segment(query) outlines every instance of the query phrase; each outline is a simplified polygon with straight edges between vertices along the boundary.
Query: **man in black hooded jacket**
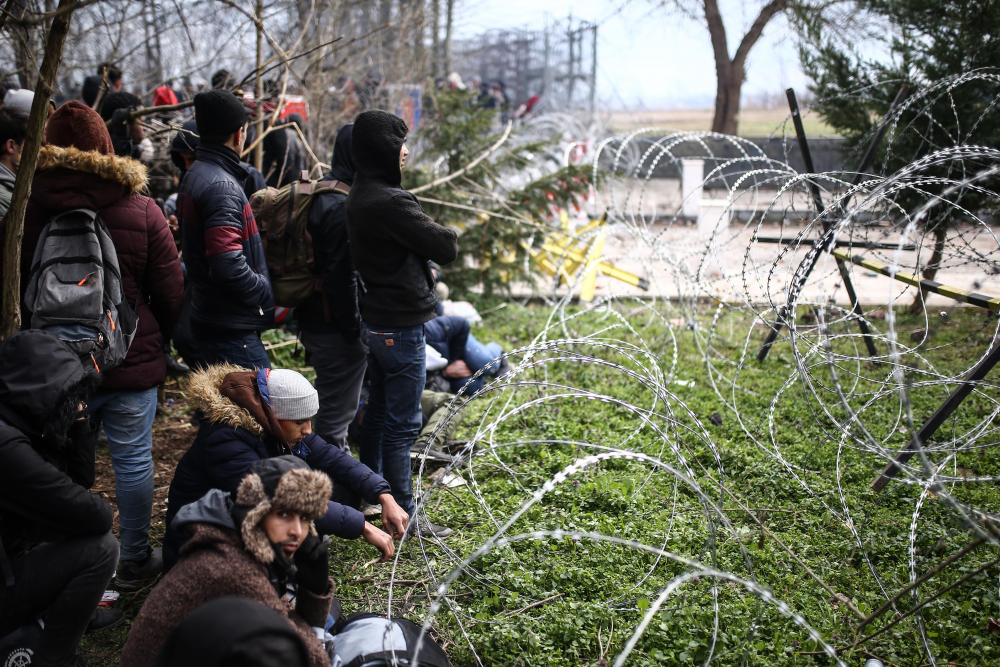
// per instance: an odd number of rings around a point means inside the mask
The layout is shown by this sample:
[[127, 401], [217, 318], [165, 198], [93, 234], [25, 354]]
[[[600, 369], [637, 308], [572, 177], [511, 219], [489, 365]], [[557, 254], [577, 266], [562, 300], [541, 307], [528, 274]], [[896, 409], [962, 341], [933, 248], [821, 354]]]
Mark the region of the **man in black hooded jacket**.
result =
[[77, 664], [75, 655], [82, 636], [92, 620], [106, 626], [122, 621], [121, 611], [106, 610], [117, 618], [100, 620], [94, 614], [118, 563], [118, 543], [111, 531], [114, 511], [104, 499], [87, 491], [95, 481], [96, 432], [88, 420], [85, 401], [99, 382], [97, 374], [87, 371], [67, 345], [49, 333], [28, 329], [10, 336], [0, 347], [0, 555], [3, 585], [0, 589], [0, 638], [42, 616], [45, 626], [30, 664], [45, 667]]
[[[435, 317], [437, 295], [428, 260], [444, 265], [457, 259], [457, 233], [434, 222], [423, 211], [415, 196], [401, 188], [401, 172], [408, 152], [405, 143], [408, 127], [400, 117], [380, 110], [363, 111], [355, 120], [352, 137], [352, 154], [357, 174], [345, 207], [352, 258], [364, 282], [365, 294], [362, 306], [362, 341], [369, 347], [370, 398], [362, 425], [360, 460], [388, 480], [397, 503], [412, 516], [414, 511], [409, 451], [422, 425], [421, 398], [426, 379], [424, 323]], [[452, 531], [425, 522], [411, 522], [421, 531], [445, 537]]]
[[[349, 247], [346, 216], [346, 195], [332, 191], [315, 196], [307, 222], [307, 229], [312, 239], [315, 265], [322, 275], [322, 290], [314, 293], [308, 302], [296, 309], [303, 341], [317, 374], [315, 385], [319, 395], [319, 411], [312, 422], [315, 432], [325, 441], [346, 450], [348, 427], [357, 412], [367, 361], [368, 352], [360, 337], [360, 321], [357, 277]], [[352, 124], [347, 124], [338, 132], [331, 161], [331, 170], [324, 176], [323, 181], [338, 181], [349, 189], [354, 181], [355, 169], [351, 154]]]

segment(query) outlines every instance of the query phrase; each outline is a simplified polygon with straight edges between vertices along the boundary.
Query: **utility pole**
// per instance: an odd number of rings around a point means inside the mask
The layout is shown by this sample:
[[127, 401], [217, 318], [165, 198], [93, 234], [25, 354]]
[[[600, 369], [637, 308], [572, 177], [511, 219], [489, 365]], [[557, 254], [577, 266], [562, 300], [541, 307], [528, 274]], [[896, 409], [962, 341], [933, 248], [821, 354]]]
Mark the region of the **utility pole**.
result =
[[572, 15], [570, 14], [568, 18], [567, 36], [568, 44], [568, 68], [566, 109], [572, 108], [576, 74], [575, 36], [572, 26]]
[[589, 102], [591, 121], [593, 123], [595, 116], [596, 86], [597, 66], [597, 32], [598, 28], [597, 24], [593, 24], [591, 28], [592, 43], [591, 56], [590, 89], [590, 98]]
[[[259, 140], [263, 132], [264, 109], [262, 68], [263, 62], [263, 46], [264, 34], [262, 20], [264, 9], [264, 0], [256, 0], [256, 62], [255, 95], [256, 117], [255, 121], [256, 135], [255, 140]], [[263, 141], [259, 141], [254, 151], [254, 166], [258, 171], [263, 173]]]

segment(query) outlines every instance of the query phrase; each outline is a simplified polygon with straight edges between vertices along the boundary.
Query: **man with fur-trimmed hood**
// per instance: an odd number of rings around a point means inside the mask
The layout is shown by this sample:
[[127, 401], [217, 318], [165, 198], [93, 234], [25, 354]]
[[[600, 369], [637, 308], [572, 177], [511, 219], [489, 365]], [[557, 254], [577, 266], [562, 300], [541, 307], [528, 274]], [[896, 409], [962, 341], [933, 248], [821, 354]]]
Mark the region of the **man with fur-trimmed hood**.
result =
[[[229, 493], [213, 489], [200, 500], [181, 509], [173, 523], [190, 536], [182, 548], [180, 561], [151, 592], [133, 624], [120, 661], [120, 667], [145, 667], [153, 664], [166, 639], [188, 614], [212, 600], [229, 596], [253, 600], [283, 615], [306, 644], [314, 667], [328, 667], [331, 659], [312, 628], [324, 628], [333, 602], [333, 584], [329, 576], [328, 538], [319, 538], [313, 521], [325, 514], [332, 486], [327, 474], [313, 470], [298, 457], [287, 455], [254, 462], [237, 488], [234, 504]], [[284, 596], [292, 586], [296, 592], [294, 605]]]
[[316, 526], [320, 534], [349, 539], [361, 537], [381, 551], [385, 561], [395, 553], [391, 536], [367, 522], [358, 508], [362, 499], [373, 504], [382, 504], [382, 524], [400, 540], [408, 525], [408, 515], [394, 502], [389, 485], [383, 478], [345, 452], [311, 432], [311, 420], [319, 409], [318, 395], [311, 383], [298, 372], [286, 369], [249, 371], [237, 366], [223, 364], [198, 371], [190, 376], [187, 394], [201, 412], [201, 423], [195, 440], [179, 462], [169, 489], [164, 546], [164, 574], [173, 567], [185, 536], [174, 520], [184, 506], [196, 501], [213, 488], [235, 494], [240, 481], [254, 462], [287, 454], [298, 456], [315, 470], [325, 472], [336, 485], [328, 500], [327, 510], [317, 518]]
[[[21, 288], [22, 302], [40, 233], [53, 217], [68, 210], [80, 208], [97, 211], [107, 227], [116, 250], [125, 300], [134, 307], [139, 320], [136, 335], [122, 364], [102, 374], [101, 389], [89, 400], [90, 419], [106, 433], [115, 474], [115, 492], [120, 523], [121, 563], [117, 570], [117, 586], [124, 590], [136, 590], [162, 570], [160, 550], [151, 548], [149, 533], [154, 487], [152, 449], [152, 427], [156, 409], [157, 387], [167, 378], [163, 346], [179, 316], [183, 294], [183, 277], [177, 251], [163, 213], [153, 200], [143, 194], [147, 180], [146, 167], [136, 160], [116, 155], [107, 126], [96, 111], [78, 101], [66, 102], [47, 121], [25, 216], [21, 260]], [[22, 329], [31, 327], [31, 313], [22, 315]]]

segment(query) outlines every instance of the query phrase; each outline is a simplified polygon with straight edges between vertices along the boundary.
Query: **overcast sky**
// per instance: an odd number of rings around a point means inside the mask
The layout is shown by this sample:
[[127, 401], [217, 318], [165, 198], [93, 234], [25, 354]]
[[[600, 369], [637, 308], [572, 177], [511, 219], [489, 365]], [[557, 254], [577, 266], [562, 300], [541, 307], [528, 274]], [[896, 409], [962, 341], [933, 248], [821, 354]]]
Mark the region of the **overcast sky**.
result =
[[[543, 27], [547, 16], [564, 20], [571, 11], [573, 17], [598, 23], [598, 97], [607, 105], [614, 107], [661, 109], [683, 107], [709, 107], [714, 104], [715, 86], [714, 62], [707, 28], [703, 24], [660, 7], [661, 3], [647, 0], [459, 0], [456, 33], [459, 38], [467, 38], [492, 28], [511, 27]], [[789, 86], [804, 90], [806, 79], [799, 66], [794, 39], [785, 20], [779, 17], [771, 22], [750, 55], [747, 80], [743, 89], [744, 96], [765, 93], [780, 93]], [[760, 3], [753, 0], [720, 0], [732, 55], [747, 26], [752, 22]]]

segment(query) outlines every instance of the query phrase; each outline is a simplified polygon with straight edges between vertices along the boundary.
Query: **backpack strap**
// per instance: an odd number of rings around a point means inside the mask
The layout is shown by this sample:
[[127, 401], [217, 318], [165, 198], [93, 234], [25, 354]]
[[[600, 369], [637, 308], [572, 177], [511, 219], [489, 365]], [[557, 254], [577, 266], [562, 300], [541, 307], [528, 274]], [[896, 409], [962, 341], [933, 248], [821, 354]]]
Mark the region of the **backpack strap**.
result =
[[315, 188], [322, 188], [336, 192], [340, 194], [349, 195], [351, 187], [342, 181], [338, 180], [334, 180], [332, 181], [320, 181], [315, 183]]

